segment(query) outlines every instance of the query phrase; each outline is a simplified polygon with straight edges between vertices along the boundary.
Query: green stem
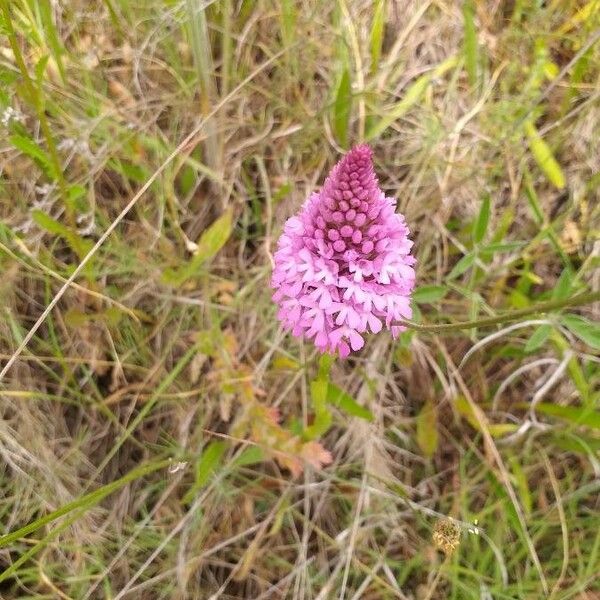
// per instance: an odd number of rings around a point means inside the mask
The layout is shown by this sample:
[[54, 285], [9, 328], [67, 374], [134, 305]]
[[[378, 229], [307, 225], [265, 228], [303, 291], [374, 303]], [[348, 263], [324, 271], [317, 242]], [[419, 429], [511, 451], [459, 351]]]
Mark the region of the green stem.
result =
[[574, 307], [592, 303], [600, 300], [600, 291], [578, 294], [570, 298], [555, 300], [539, 303], [533, 306], [522, 309], [509, 312], [493, 317], [447, 324], [433, 325], [422, 325], [407, 321], [402, 321], [400, 324], [408, 328], [423, 332], [433, 333], [437, 333], [483, 327], [504, 323], [522, 318], [527, 316], [554, 311], [568, 307]]
[[47, 145], [49, 154], [55, 170], [59, 185], [65, 204], [67, 219], [69, 225], [74, 226], [75, 220], [71, 208], [68, 204], [67, 186], [57, 148], [49, 125], [44, 106], [44, 101], [39, 89], [34, 83], [30, 76], [18, 42], [17, 35], [13, 25], [12, 18], [10, 12], [8, 0], [0, 0], [0, 5], [5, 18], [5, 23], [7, 30], [7, 35], [18, 68], [22, 76], [24, 85], [28, 96], [35, 108], [42, 132]]

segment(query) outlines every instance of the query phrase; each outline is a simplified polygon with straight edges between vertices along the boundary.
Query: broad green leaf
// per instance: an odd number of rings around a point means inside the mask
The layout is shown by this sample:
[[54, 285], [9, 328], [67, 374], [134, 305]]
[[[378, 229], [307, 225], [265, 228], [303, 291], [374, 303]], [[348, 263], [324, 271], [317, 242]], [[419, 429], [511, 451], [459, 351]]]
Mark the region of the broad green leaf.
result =
[[293, 359], [287, 356], [275, 356], [272, 362], [272, 368], [275, 370], [285, 370], [296, 371], [300, 369], [301, 367], [300, 363]]
[[371, 59], [370, 70], [371, 74], [375, 73], [378, 69], [381, 53], [384, 32], [386, 8], [386, 0], [377, 0], [375, 7], [374, 15], [370, 35], [370, 43], [369, 43]]
[[194, 254], [194, 259], [199, 259], [203, 262], [210, 260], [220, 251], [230, 237], [232, 229], [232, 219], [233, 213], [231, 209], [227, 209], [222, 216], [217, 219], [201, 236], [196, 250]]
[[324, 379], [316, 379], [310, 383], [311, 396], [314, 412], [314, 418], [313, 423], [304, 430], [303, 437], [308, 440], [313, 440], [320, 437], [327, 432], [331, 425], [332, 421], [332, 417], [331, 413], [327, 407], [328, 381]]
[[346, 392], [334, 384], [330, 383], [329, 382], [327, 390], [327, 402], [335, 406], [347, 414], [353, 416], [369, 421], [373, 421], [373, 415], [367, 408], [357, 403], [355, 399]]
[[562, 272], [554, 287], [552, 295], [552, 299], [566, 299], [570, 294], [572, 289], [573, 283], [573, 272], [570, 268], [565, 268]]
[[479, 244], [483, 239], [488, 227], [490, 215], [490, 199], [489, 195], [486, 195], [483, 200], [478, 216], [474, 223], [473, 230], [474, 243]]
[[476, 87], [478, 79], [478, 51], [477, 34], [475, 22], [475, 8], [473, 0], [464, 0], [462, 10], [464, 25], [464, 32], [463, 49], [465, 61], [465, 65], [468, 75], [471, 87]]
[[499, 438], [504, 436], [509, 435], [517, 431], [519, 427], [516, 423], [492, 423], [488, 425], [488, 430], [491, 436], [495, 438]]
[[145, 183], [150, 176], [150, 173], [145, 165], [137, 164], [128, 160], [114, 159], [108, 160], [108, 166], [120, 174], [126, 179], [135, 183], [141, 184]]
[[77, 255], [81, 260], [90, 251], [93, 246], [93, 241], [83, 238], [77, 233], [70, 228], [57, 221], [42, 211], [36, 209], [31, 212], [33, 221], [48, 232], [63, 238]]
[[433, 303], [443, 298], [449, 291], [448, 286], [428, 285], [426, 286], [420, 286], [414, 290], [412, 297], [415, 302], [419, 304], [424, 304]]
[[317, 380], [328, 380], [331, 367], [335, 359], [334, 356], [328, 353], [324, 353], [319, 357], [318, 372]]
[[550, 148], [541, 137], [531, 121], [527, 121], [524, 126], [531, 152], [536, 162], [546, 177], [556, 188], [560, 189], [564, 188], [566, 183], [564, 175]]
[[221, 462], [222, 457], [225, 451], [227, 446], [224, 441], [213, 441], [203, 450], [196, 467], [194, 490], [195, 492], [207, 483], [211, 476], [217, 469]]
[[232, 461], [232, 467], [239, 468], [256, 464], [263, 462], [264, 458], [264, 452], [262, 448], [258, 446], [251, 445], [244, 449], [241, 453], [236, 459]]
[[337, 88], [336, 95], [333, 107], [333, 131], [338, 141], [343, 148], [347, 148], [348, 144], [348, 131], [352, 102], [352, 95], [350, 75], [348, 68], [344, 68]]
[[198, 275], [205, 263], [212, 259], [226, 243], [232, 232], [232, 209], [227, 209], [224, 214], [220, 217], [202, 234], [198, 243], [197, 248], [191, 260], [182, 267], [173, 269], [166, 269], [163, 273], [163, 281], [174, 286], [180, 286], [190, 279]]
[[286, 197], [290, 193], [292, 189], [292, 185], [290, 182], [286, 182], [273, 194], [272, 201], [274, 205], [278, 203]]
[[475, 254], [471, 253], [468, 253], [461, 258], [454, 266], [448, 275], [446, 279], [452, 279], [457, 277], [461, 275], [467, 271], [473, 264], [475, 260]]
[[600, 439], [587, 437], [571, 433], [567, 436], [564, 432], [558, 432], [552, 436], [552, 441], [559, 447], [566, 450], [586, 454], [595, 454], [600, 452]]
[[[454, 400], [454, 404], [457, 410], [468, 422], [472, 427], [478, 431], [482, 431], [481, 425], [469, 403], [465, 397], [461, 396], [457, 396]], [[513, 423], [487, 423], [485, 426], [492, 437], [502, 437], [508, 434], [513, 433], [518, 429], [518, 425]]]
[[537, 350], [545, 343], [549, 336], [552, 330], [552, 326], [548, 324], [544, 324], [535, 329], [535, 331], [527, 342], [524, 349], [526, 353], [530, 353]]
[[499, 219], [499, 223], [495, 230], [491, 239], [492, 243], [499, 243], [507, 237], [508, 232], [513, 224], [515, 219], [515, 211], [511, 206], [504, 208], [502, 213]]
[[446, 72], [455, 66], [458, 62], [456, 57], [450, 57], [439, 65], [432, 71], [423, 75], [410, 85], [402, 99], [383, 117], [368, 130], [365, 137], [369, 141], [379, 136], [390, 126], [404, 115], [422, 99], [428, 87], [432, 81], [440, 77]]
[[82, 213], [89, 209], [88, 201], [86, 200], [87, 190], [84, 186], [77, 184], [72, 184], [67, 191], [68, 195], [66, 201], [70, 207], [77, 213]]
[[592, 322], [578, 315], [572, 314], [566, 314], [561, 317], [561, 323], [564, 325], [576, 336], [591, 347], [597, 350], [600, 350], [600, 324]]
[[305, 428], [303, 435], [304, 439], [309, 440], [314, 440], [323, 436], [328, 431], [331, 426], [333, 417], [330, 411], [325, 407], [320, 410], [315, 412], [314, 419], [311, 425]]
[[110, 307], [100, 312], [88, 313], [84, 312], [75, 308], [68, 309], [64, 314], [64, 321], [67, 326], [75, 328], [80, 327], [86, 323], [91, 322], [103, 323], [112, 327], [118, 325], [122, 318], [123, 314], [119, 308], [115, 307]]
[[563, 406], [550, 403], [538, 403], [535, 407], [535, 411], [562, 419], [578, 425], [584, 425], [594, 429], [600, 429], [600, 412], [581, 407], [567, 406]]
[[437, 410], [433, 401], [428, 400], [419, 413], [416, 419], [416, 437], [419, 447], [425, 456], [430, 457], [436, 452], [438, 445], [439, 438], [437, 424]]
[[34, 161], [42, 170], [49, 179], [56, 181], [59, 179], [59, 175], [52, 160], [48, 155], [33, 139], [21, 134], [15, 134], [10, 136], [10, 141], [12, 145]]
[[310, 382], [311, 397], [313, 404], [313, 406], [317, 409], [324, 407], [327, 401], [328, 381], [325, 379], [317, 379]]

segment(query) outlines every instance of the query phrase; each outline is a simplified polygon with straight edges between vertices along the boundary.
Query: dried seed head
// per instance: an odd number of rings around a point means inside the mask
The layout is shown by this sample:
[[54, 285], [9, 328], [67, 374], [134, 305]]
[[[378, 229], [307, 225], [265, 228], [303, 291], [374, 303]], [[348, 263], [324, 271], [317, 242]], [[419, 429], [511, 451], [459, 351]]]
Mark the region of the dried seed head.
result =
[[435, 524], [432, 536], [433, 542], [436, 548], [442, 551], [447, 555], [449, 555], [453, 553], [459, 545], [460, 541], [460, 528], [455, 522], [449, 519], [440, 519]]

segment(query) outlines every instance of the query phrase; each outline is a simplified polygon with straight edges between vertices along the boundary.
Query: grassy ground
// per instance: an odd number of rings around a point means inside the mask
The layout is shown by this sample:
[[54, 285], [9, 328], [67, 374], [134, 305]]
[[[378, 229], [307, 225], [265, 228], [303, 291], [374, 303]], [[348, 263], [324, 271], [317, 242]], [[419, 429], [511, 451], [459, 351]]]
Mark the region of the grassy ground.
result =
[[[14, 358], [0, 385], [0, 517], [0, 598], [223, 598], [600, 599], [600, 359], [599, 302], [574, 307], [573, 297], [600, 287], [600, 3], [568, 0], [502, 2], [263, 0], [0, 0], [0, 300], [0, 352], [3, 366]], [[396, 343], [386, 334], [375, 335], [355, 358], [333, 364], [325, 399], [317, 398], [325, 369], [310, 344], [302, 344], [280, 331], [269, 292], [270, 258], [283, 222], [319, 184], [344, 149], [363, 139], [371, 142], [383, 188], [398, 200], [412, 230], [419, 264], [415, 321], [431, 326], [522, 312], [520, 318], [468, 329], [405, 332]], [[17, 357], [17, 348], [52, 301], [56, 305]], [[545, 300], [568, 306], [542, 315], [534, 307]], [[79, 264], [75, 284], [60, 290]], [[110, 227], [110, 234], [91, 255], [91, 248]]]

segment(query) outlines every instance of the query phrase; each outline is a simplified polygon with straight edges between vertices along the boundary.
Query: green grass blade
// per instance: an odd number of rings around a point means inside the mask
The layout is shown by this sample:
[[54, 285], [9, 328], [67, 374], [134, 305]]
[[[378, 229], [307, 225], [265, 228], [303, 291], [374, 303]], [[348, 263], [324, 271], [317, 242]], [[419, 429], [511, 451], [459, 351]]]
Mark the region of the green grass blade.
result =
[[550, 183], [552, 183], [556, 188], [561, 189], [565, 188], [566, 182], [565, 177], [560, 166], [546, 142], [542, 139], [534, 125], [531, 121], [527, 121], [524, 126], [530, 149], [533, 156], [540, 169], [544, 174]]
[[474, 88], [478, 85], [478, 76], [479, 52], [477, 40], [477, 34], [475, 20], [475, 5], [473, 0], [465, 0], [462, 5], [462, 9], [464, 28], [463, 51], [466, 69], [471, 87]]
[[14, 542], [26, 536], [44, 526], [77, 509], [88, 509], [96, 505], [104, 498], [125, 485], [158, 470], [166, 468], [170, 464], [170, 460], [160, 460], [135, 468], [124, 476], [89, 493], [39, 518], [25, 526], [18, 529], [10, 533], [0, 537], [0, 548], [5, 547]]
[[369, 45], [370, 51], [370, 71], [372, 75], [378, 70], [381, 55], [385, 25], [386, 11], [386, 0], [377, 0], [375, 7], [373, 20], [371, 28]]
[[333, 109], [333, 131], [341, 147], [348, 148], [348, 133], [350, 117], [352, 105], [352, 95], [350, 73], [348, 68], [344, 68], [342, 72], [336, 93]]
[[389, 127], [403, 116], [419, 102], [423, 97], [427, 89], [433, 80], [438, 78], [457, 65], [458, 61], [456, 57], [450, 57], [430, 72], [423, 75], [410, 85], [402, 99], [394, 105], [388, 113], [378, 121], [373, 124], [366, 134], [366, 140], [369, 141], [380, 136]]

